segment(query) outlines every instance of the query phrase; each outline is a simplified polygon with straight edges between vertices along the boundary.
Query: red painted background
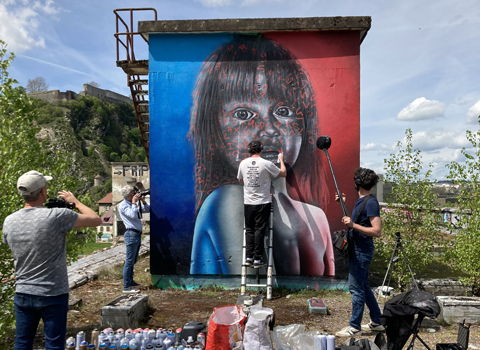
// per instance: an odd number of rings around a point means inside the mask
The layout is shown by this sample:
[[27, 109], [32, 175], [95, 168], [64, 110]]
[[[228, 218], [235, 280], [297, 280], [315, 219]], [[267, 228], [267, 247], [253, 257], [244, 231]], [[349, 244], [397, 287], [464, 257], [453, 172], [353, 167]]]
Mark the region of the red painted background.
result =
[[[268, 33], [264, 35], [275, 40], [294, 54], [305, 69], [315, 92], [318, 117], [318, 135], [329, 135], [332, 140], [332, 145], [328, 151], [330, 156], [340, 191], [347, 195], [347, 206], [350, 212], [357, 198], [357, 194], [354, 188], [353, 175], [354, 169], [359, 166], [360, 152], [360, 33], [356, 31], [343, 31], [331, 32], [289, 32]], [[330, 194], [330, 201], [324, 209], [332, 231], [345, 227], [341, 222], [342, 212], [340, 206], [334, 202], [335, 188], [334, 183], [327, 159], [323, 151], [318, 150], [317, 155], [321, 157], [326, 174], [327, 182]]]

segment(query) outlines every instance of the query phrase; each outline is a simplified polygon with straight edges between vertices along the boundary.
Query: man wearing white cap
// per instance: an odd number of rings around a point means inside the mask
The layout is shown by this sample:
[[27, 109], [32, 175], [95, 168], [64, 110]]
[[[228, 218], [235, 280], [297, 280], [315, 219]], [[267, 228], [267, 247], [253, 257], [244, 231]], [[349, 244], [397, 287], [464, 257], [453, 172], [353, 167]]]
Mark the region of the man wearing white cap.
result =
[[24, 207], [6, 218], [3, 225], [3, 242], [9, 245], [14, 257], [16, 288], [14, 303], [16, 318], [16, 330], [15, 349], [31, 349], [40, 318], [43, 319], [46, 349], [64, 349], [67, 319], [69, 286], [68, 281], [66, 259], [66, 235], [72, 228], [93, 227], [101, 224], [101, 219], [94, 211], [83, 204], [69, 191], [60, 191], [58, 195], [70, 203], [74, 203], [80, 214], [65, 208], [46, 208], [42, 205], [47, 201], [47, 182], [53, 178], [35, 171], [29, 171], [21, 176], [17, 182], [17, 188], [25, 203]]

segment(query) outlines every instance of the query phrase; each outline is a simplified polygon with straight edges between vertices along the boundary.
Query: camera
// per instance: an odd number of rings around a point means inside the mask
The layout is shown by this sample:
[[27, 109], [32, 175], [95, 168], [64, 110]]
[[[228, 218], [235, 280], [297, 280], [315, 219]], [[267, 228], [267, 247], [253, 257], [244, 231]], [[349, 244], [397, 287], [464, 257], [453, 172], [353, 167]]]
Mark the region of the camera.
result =
[[63, 208], [72, 209], [72, 210], [76, 208], [75, 203], [70, 203], [66, 201], [62, 198], [51, 198], [45, 203], [45, 207], [50, 208], [48, 209], [55, 208]]
[[140, 193], [141, 196], [145, 196], [150, 195], [150, 190], [146, 190], [142, 191], [136, 186], [133, 186], [135, 193], [135, 194]]

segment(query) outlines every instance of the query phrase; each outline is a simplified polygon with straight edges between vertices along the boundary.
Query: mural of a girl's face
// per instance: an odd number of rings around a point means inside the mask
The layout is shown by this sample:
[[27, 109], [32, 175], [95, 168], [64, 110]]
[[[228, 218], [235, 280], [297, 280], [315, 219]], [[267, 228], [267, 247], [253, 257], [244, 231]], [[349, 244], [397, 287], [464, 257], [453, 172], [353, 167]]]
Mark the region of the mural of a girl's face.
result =
[[219, 123], [225, 146], [225, 153], [229, 164], [236, 169], [241, 161], [249, 156], [247, 147], [249, 142], [255, 140], [263, 141], [264, 149], [261, 157], [276, 163], [278, 154], [283, 153], [287, 164], [293, 166], [297, 159], [302, 143], [302, 135], [304, 128], [304, 121], [303, 116], [296, 102], [291, 99], [287, 99], [275, 93], [276, 89], [268, 85], [276, 83], [268, 79], [263, 66], [260, 61], [249, 87], [242, 89], [249, 89], [241, 94], [237, 93], [225, 94], [230, 97], [222, 101], [220, 108]]

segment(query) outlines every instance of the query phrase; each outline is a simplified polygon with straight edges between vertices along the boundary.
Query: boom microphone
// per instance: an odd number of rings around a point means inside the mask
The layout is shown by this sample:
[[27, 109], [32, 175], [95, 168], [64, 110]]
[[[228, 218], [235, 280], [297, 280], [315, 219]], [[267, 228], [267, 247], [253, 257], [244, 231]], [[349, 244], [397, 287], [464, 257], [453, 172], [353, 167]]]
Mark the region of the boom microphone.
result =
[[338, 186], [338, 185], [333, 168], [328, 151], [328, 147], [329, 149], [331, 145], [331, 139], [328, 135], [323, 135], [318, 138], [316, 144], [318, 148], [324, 152], [327, 158], [331, 171], [334, 182], [341, 207], [342, 208], [343, 216], [347, 216], [347, 212], [345, 204], [343, 201], [343, 198]]
[[331, 144], [331, 139], [329, 136], [325, 135], [324, 136], [320, 136], [317, 140], [316, 144], [319, 149], [324, 150], [330, 148]]

